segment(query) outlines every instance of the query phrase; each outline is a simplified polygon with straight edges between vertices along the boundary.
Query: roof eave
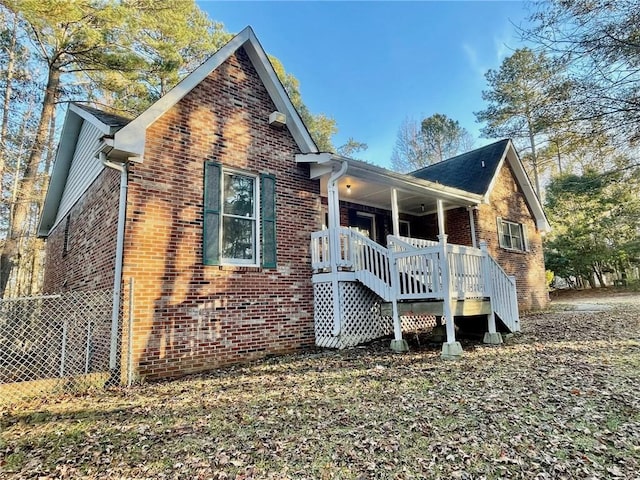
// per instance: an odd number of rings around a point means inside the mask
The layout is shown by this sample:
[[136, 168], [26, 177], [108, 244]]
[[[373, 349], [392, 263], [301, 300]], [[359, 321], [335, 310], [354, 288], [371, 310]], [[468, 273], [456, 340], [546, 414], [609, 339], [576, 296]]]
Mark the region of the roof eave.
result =
[[337, 167], [344, 162], [348, 163], [347, 171], [356, 177], [392, 187], [415, 191], [426, 191], [435, 196], [449, 200], [472, 205], [481, 204], [483, 196], [444, 185], [393, 171], [364, 162], [335, 154], [323, 152], [324, 153], [306, 154], [296, 155], [296, 163], [313, 163], [326, 166]]
[[[509, 140], [503, 160], [508, 161], [524, 194], [526, 200], [534, 216], [537, 228], [542, 232], [549, 232], [551, 228], [541, 203], [531, 183], [512, 141]], [[488, 196], [491, 189], [489, 189], [486, 196]], [[510, 157], [509, 153], [513, 154]], [[497, 176], [498, 169], [495, 176]]]

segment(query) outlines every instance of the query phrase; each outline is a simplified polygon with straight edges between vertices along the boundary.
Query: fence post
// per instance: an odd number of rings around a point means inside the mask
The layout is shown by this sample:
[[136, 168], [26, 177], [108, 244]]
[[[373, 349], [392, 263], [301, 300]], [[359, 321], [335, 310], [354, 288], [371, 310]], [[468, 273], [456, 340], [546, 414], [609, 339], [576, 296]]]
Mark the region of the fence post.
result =
[[484, 333], [483, 343], [497, 345], [503, 343], [502, 336], [497, 331], [496, 327], [494, 302], [495, 302], [491, 272], [490, 260], [487, 248], [487, 244], [485, 240], [480, 240], [480, 248], [482, 252], [482, 264], [485, 296], [489, 297], [490, 311], [487, 318], [488, 324], [488, 331]]
[[65, 365], [66, 351], [67, 336], [68, 326], [68, 319], [65, 318], [63, 325], [63, 330], [61, 350], [60, 374], [60, 377], [63, 378], [64, 376]]
[[132, 344], [133, 326], [133, 308], [134, 286], [134, 279], [135, 278], [131, 277], [129, 283], [129, 300], [128, 311], [129, 315], [128, 322], [128, 347], [127, 370], [127, 386], [131, 387], [133, 380], [133, 374], [132, 370], [133, 360]]
[[91, 328], [92, 324], [91, 320], [87, 320], [87, 335], [86, 339], [85, 360], [85, 366], [84, 373], [87, 374], [89, 373], [89, 368], [91, 357], [90, 348], [91, 350]]

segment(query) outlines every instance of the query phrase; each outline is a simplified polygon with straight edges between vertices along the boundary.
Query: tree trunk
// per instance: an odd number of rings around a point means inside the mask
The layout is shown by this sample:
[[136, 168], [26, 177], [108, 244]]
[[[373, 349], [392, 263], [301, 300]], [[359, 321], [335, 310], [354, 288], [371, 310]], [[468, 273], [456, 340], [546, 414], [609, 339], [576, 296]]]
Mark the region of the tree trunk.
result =
[[530, 140], [532, 164], [534, 177], [535, 188], [537, 196], [541, 201], [541, 191], [539, 177], [538, 167], [537, 154], [535, 144], [535, 140], [534, 135], [531, 124], [528, 119], [529, 140]]
[[[47, 147], [47, 151], [44, 168], [40, 180], [40, 194], [36, 210], [36, 214], [39, 218], [42, 212], [49, 183], [50, 170], [55, 153], [54, 141], [56, 121], [55, 108], [51, 116], [49, 128], [49, 133]], [[29, 294], [34, 295], [40, 292], [42, 287], [41, 277], [44, 265], [45, 253], [45, 242], [41, 239], [33, 238], [33, 253], [31, 269], [31, 280], [29, 288]]]
[[11, 41], [8, 50], [8, 55], [6, 71], [4, 99], [3, 109], [2, 124], [0, 128], [0, 192], [4, 192], [4, 182], [5, 158], [7, 147], [7, 137], [11, 95], [12, 95], [12, 86], [14, 71], [15, 51], [17, 35], [17, 21], [14, 13]]
[[603, 276], [600, 270], [596, 265], [592, 265], [592, 268], [595, 275], [600, 285], [600, 287], [606, 287], [606, 284]]
[[7, 237], [0, 259], [0, 296], [3, 298], [12, 269], [19, 259], [20, 253], [20, 241], [28, 229], [27, 217], [34, 190], [39, 165], [41, 161], [52, 115], [55, 108], [55, 101], [60, 82], [61, 71], [53, 65], [49, 67], [48, 79], [40, 118], [36, 134], [23, 177], [20, 182]]

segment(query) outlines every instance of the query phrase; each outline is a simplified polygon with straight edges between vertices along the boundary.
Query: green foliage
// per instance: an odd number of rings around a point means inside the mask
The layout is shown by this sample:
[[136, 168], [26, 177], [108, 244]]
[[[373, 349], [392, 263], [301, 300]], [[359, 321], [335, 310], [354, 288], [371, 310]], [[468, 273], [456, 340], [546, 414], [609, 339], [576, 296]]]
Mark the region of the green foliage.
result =
[[114, 70], [102, 72], [98, 77], [97, 85], [106, 97], [103, 102], [118, 110], [123, 110], [132, 115], [138, 114], [166, 93], [187, 74], [198, 66], [230, 39], [232, 35], [224, 30], [223, 25], [212, 21], [198, 7], [193, 1], [183, 1], [170, 4], [155, 0], [129, 2], [130, 7], [136, 7], [136, 14], [127, 20], [127, 27], [132, 33], [130, 49], [135, 53], [140, 64], [136, 70]]
[[281, 62], [273, 56], [268, 57], [275, 71], [291, 101], [301, 117], [310, 134], [320, 151], [329, 152], [335, 152], [336, 150], [332, 143], [332, 136], [338, 132], [336, 123], [334, 119], [322, 113], [314, 115], [312, 114], [302, 100], [299, 85], [299, 80], [291, 74], [286, 72]]
[[545, 281], [548, 289], [549, 288], [550, 288], [555, 276], [555, 274], [554, 272], [550, 270], [546, 270], [545, 273]]
[[460, 126], [459, 122], [452, 119], [443, 114], [437, 113], [422, 120], [420, 124], [407, 118], [401, 125], [398, 131], [396, 142], [392, 155], [391, 161], [394, 170], [402, 172], [413, 171], [441, 161], [473, 148], [473, 139], [467, 130]]
[[541, 189], [539, 179], [540, 168], [536, 152], [536, 148], [540, 140], [538, 136], [548, 133], [559, 120], [565, 116], [564, 105], [570, 90], [570, 84], [562, 75], [562, 64], [551, 59], [544, 53], [536, 53], [527, 48], [517, 49], [510, 57], [505, 58], [498, 70], [489, 70], [485, 75], [489, 89], [482, 92], [482, 97], [488, 104], [486, 109], [475, 113], [477, 120], [486, 124], [481, 131], [486, 138], [510, 138], [528, 145], [530, 166], [534, 176], [536, 191], [541, 197]]
[[461, 126], [459, 122], [450, 118], [443, 114], [437, 113], [421, 121], [421, 133], [427, 148], [431, 163], [436, 163], [452, 157], [461, 152], [472, 148], [473, 141], [469, 133]]
[[640, 182], [638, 175], [619, 168], [604, 175], [590, 169], [582, 175], [566, 174], [558, 177], [551, 182], [547, 189], [547, 213], [554, 229], [545, 240], [545, 257], [547, 268], [553, 270], [557, 275], [567, 278], [571, 276], [590, 279], [594, 273], [602, 285], [603, 273], [614, 270], [623, 271], [632, 264], [640, 264], [638, 245], [640, 234]]
[[597, 120], [597, 133], [615, 134], [622, 143], [640, 139], [640, 63], [638, 59], [638, 50], [640, 43], [640, 8], [637, 0], [618, 0], [614, 1], [596, 0], [538, 0], [532, 4], [531, 27], [523, 33], [526, 39], [565, 62], [575, 84], [571, 100], [573, 114], [569, 120], [573, 128], [585, 134], [593, 134], [592, 125], [582, 123], [586, 120]]
[[343, 156], [348, 157], [354, 158], [353, 155], [358, 152], [366, 150], [369, 146], [365, 143], [359, 142], [354, 139], [351, 136], [346, 143], [341, 146], [337, 149], [338, 153]]

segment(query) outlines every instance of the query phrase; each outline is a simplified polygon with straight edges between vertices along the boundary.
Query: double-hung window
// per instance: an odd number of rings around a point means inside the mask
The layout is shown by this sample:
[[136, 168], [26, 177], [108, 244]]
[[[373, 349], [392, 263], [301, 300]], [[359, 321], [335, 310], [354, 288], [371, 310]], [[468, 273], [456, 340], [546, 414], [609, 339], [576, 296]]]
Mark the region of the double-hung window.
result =
[[275, 178], [269, 175], [256, 175], [246, 172], [223, 168], [219, 163], [207, 162], [205, 166], [203, 254], [203, 263], [210, 265], [235, 265], [276, 267], [275, 192]]
[[506, 249], [520, 251], [528, 251], [528, 244], [525, 226], [519, 223], [508, 221], [498, 217], [497, 222], [499, 241], [500, 246]]

